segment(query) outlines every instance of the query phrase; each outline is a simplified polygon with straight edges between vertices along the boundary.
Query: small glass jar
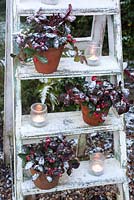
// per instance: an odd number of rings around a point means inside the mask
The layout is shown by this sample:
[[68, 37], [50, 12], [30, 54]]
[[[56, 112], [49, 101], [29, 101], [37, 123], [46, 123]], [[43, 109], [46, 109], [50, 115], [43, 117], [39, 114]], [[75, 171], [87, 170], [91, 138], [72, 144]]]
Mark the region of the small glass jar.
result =
[[90, 164], [90, 171], [93, 175], [98, 176], [102, 175], [104, 172], [104, 164], [105, 158], [103, 154], [98, 152], [99, 153], [95, 153], [91, 155]]
[[46, 125], [47, 108], [47, 105], [45, 104], [39, 103], [35, 103], [31, 105], [31, 110], [30, 114], [31, 124], [36, 127], [42, 127]]
[[58, 4], [58, 1], [60, 0], [42, 0], [42, 3], [49, 5], [54, 5]]
[[88, 65], [95, 66], [100, 64], [101, 50], [101, 46], [99, 45], [95, 42], [90, 42], [88, 46], [85, 51], [85, 53], [84, 53], [87, 60]]

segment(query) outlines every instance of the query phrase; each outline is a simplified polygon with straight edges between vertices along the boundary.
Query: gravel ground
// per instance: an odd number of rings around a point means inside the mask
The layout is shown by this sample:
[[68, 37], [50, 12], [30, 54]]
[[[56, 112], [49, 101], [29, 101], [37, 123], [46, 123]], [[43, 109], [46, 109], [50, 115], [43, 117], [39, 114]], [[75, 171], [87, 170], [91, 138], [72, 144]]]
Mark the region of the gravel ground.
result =
[[[41, 195], [37, 195], [36, 198], [31, 196], [26, 199], [29, 200], [33, 200], [31, 199], [42, 200], [115, 200], [115, 194], [118, 193], [117, 189], [115, 185], [112, 185], [108, 186], [103, 186], [92, 188], [77, 190], [69, 190], [61, 192], [56, 193], [52, 193]], [[134, 105], [132, 101], [130, 111], [125, 115], [126, 123], [127, 144], [128, 164], [128, 168], [127, 172], [129, 180], [130, 196], [130, 200], [134, 200]], [[2, 146], [2, 124], [0, 124], [0, 178], [0, 200], [10, 200], [12, 199], [11, 195], [12, 191], [12, 184], [11, 171], [9, 166], [5, 166], [5, 165], [2, 158], [3, 158]], [[108, 155], [112, 158], [113, 152], [112, 135], [113, 134], [109, 133], [106, 139], [103, 134], [97, 133], [95, 134], [97, 135], [93, 135], [93, 138], [98, 147]], [[125, 74], [127, 75], [125, 86], [130, 89], [130, 97], [133, 101], [134, 97], [134, 67], [129, 67], [125, 70]], [[88, 151], [92, 152], [94, 147], [90, 146], [88, 146], [87, 151], [90, 152]], [[87, 136], [88, 138], [87, 143], [91, 144], [89, 143], [91, 138]]]

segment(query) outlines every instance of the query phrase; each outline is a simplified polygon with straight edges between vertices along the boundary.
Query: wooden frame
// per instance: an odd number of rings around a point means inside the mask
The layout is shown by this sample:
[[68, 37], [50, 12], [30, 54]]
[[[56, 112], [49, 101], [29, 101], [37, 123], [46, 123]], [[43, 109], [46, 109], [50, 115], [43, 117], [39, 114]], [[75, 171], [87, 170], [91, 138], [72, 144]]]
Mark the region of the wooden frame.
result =
[[[108, 29], [109, 57], [102, 57], [101, 65], [99, 66], [90, 68], [89, 66], [78, 64], [73, 64], [72, 59], [62, 59], [57, 72], [47, 75], [43, 75], [36, 72], [35, 71], [32, 64], [28, 69], [26, 65], [15, 68], [15, 64], [10, 56], [13, 51], [13, 33], [19, 31], [20, 16], [26, 16], [33, 13], [37, 7], [37, 5], [42, 5], [46, 14], [50, 15], [54, 12], [63, 12], [68, 5], [68, 1], [59, 0], [59, 5], [53, 6], [43, 6], [40, 1], [35, 0], [33, 5], [31, 0], [6, 0], [6, 57], [5, 80], [5, 96], [4, 100], [5, 104], [4, 109], [4, 148], [6, 161], [9, 159], [10, 148], [6, 151], [7, 146], [11, 146], [9, 143], [9, 136], [13, 138], [11, 141], [14, 146], [14, 178], [15, 176], [14, 184], [15, 192], [13, 195], [14, 200], [23, 200], [24, 195], [29, 195], [48, 192], [49, 191], [41, 191], [35, 188], [26, 188], [28, 185], [23, 180], [22, 160], [17, 155], [21, 150], [22, 144], [32, 143], [36, 139], [37, 141], [49, 134], [55, 135], [62, 130], [55, 129], [53, 130], [49, 128], [49, 125], [45, 128], [38, 131], [30, 126], [27, 122], [27, 116], [22, 116], [21, 105], [21, 80], [27, 80], [45, 78], [55, 78], [76, 77], [83, 76], [85, 77], [95, 75], [99, 76], [110, 75], [112, 81], [116, 81], [123, 80], [123, 62], [122, 55], [121, 32], [120, 9], [120, 0], [101, 0], [101, 5], [99, 0], [94, 0], [90, 6], [88, 0], [84, 0], [84, 4], [80, 4], [81, 0], [69, 0], [73, 7], [73, 13], [76, 15], [93, 15], [94, 17], [91, 36], [90, 38], [83, 39], [78, 39], [78, 42], [86, 42], [91, 39], [103, 44], [106, 22], [107, 19]], [[84, 134], [99, 130], [109, 130], [114, 131], [114, 135], [115, 159], [107, 160], [107, 174], [101, 177], [97, 178], [90, 177], [89, 173], [83, 175], [84, 178], [87, 174], [87, 180], [81, 184], [76, 177], [83, 172], [83, 168], [88, 165], [86, 161], [82, 162], [81, 172], [74, 173], [74, 177], [75, 183], [70, 180], [68, 184], [66, 181], [70, 179], [65, 178], [63, 186], [61, 185], [51, 191], [70, 189], [108, 184], [117, 184], [120, 194], [117, 200], [129, 200], [129, 192], [126, 175], [126, 137], [125, 135], [123, 117], [118, 118], [114, 112], [108, 119], [104, 125], [97, 128], [95, 127], [87, 127], [82, 121], [80, 117], [80, 113], [69, 113], [64, 113], [61, 119], [65, 120], [64, 117], [70, 117], [73, 123], [72, 127], [70, 124], [66, 127], [61, 123], [62, 127], [63, 133], [67, 135], [74, 135], [78, 137], [80, 142], [80, 146], [82, 146], [85, 139]], [[108, 168], [113, 166], [117, 173], [109, 174]], [[76, 125], [81, 123], [81, 126]], [[51, 118], [54, 116], [50, 114]], [[105, 176], [108, 175], [109, 179]], [[71, 68], [67, 65], [71, 65]], [[59, 114], [60, 117], [63, 114]], [[32, 132], [29, 132], [30, 128]], [[82, 148], [80, 154], [83, 151]]]

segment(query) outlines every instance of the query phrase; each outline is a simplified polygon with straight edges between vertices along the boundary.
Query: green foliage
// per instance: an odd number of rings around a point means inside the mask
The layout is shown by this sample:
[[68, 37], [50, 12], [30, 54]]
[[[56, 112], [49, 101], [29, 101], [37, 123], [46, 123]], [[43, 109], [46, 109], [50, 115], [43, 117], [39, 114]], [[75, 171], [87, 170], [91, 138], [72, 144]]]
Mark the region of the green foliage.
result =
[[123, 39], [123, 47], [124, 59], [127, 60], [134, 60], [134, 33], [133, 35], [134, 31], [134, 4], [133, 0], [125, 0], [123, 1], [122, 2], [121, 6], [122, 22], [122, 29], [123, 33], [122, 31]]
[[91, 29], [93, 17], [91, 16], [77, 16], [76, 20], [73, 22], [71, 29], [72, 35], [75, 37], [87, 37], [91, 35]]
[[[32, 57], [36, 55], [40, 55], [40, 53], [46, 51], [50, 48], [54, 48], [58, 49], [59, 47], [63, 46], [68, 43], [73, 45], [74, 41], [73, 38], [70, 33], [71, 33], [70, 27], [71, 23], [75, 20], [75, 16], [71, 16], [72, 7], [70, 3], [66, 12], [64, 16], [63, 15], [55, 14], [54, 12], [52, 16], [43, 15], [41, 7], [35, 14], [34, 14], [27, 17], [25, 24], [26, 25], [17, 36], [15, 40], [20, 50], [17, 56], [19, 59], [20, 57], [20, 53], [21, 53], [21, 59], [19, 60], [25, 60], [30, 57]], [[46, 63], [48, 59], [44, 59], [42, 56], [38, 56], [38, 57], [41, 62]], [[25, 53], [23, 54], [22, 53], [23, 51]], [[22, 55], [24, 55], [23, 59]]]
[[5, 18], [5, 14], [6, 6], [6, 0], [0, 0], [0, 11], [1, 9], [0, 21], [3, 21], [3, 18]]
[[40, 83], [38, 89], [40, 93], [40, 97], [43, 103], [45, 102], [47, 104], [49, 112], [56, 111], [61, 111], [78, 110], [79, 108], [79, 106], [74, 104], [70, 105], [67, 107], [64, 106], [62, 101], [62, 104], [59, 100], [59, 96], [64, 93], [65, 93], [65, 88], [66, 88], [71, 85], [76, 85], [83, 84], [84, 78], [73, 78], [65, 79], [61, 78], [63, 79], [48, 79], [43, 82], [45, 83]]
[[56, 176], [61, 176], [65, 171], [69, 176], [72, 172], [73, 167], [74, 169], [78, 168], [80, 164], [78, 159], [76, 156], [76, 145], [74, 139], [67, 140], [65, 136], [59, 135], [61, 136], [51, 137], [47, 137], [40, 143], [36, 144], [32, 144], [24, 146], [23, 147], [23, 153], [18, 154], [25, 164], [25, 170], [33, 168], [37, 172], [42, 172], [47, 175], [45, 176], [49, 176], [52, 178]]
[[24, 50], [24, 54], [25, 53], [32, 57], [33, 56], [37, 53], [36, 52], [34, 49], [29, 48], [25, 48]]
[[23, 114], [29, 114], [30, 112], [30, 108], [32, 104], [36, 102], [40, 102], [39, 92], [38, 89], [37, 90], [39, 84], [40, 84], [38, 80], [25, 80], [27, 81], [23, 81], [22, 84], [22, 93], [21, 91], [22, 97], [22, 108]]
[[36, 56], [41, 63], [48, 63], [48, 62], [47, 58], [39, 55]]

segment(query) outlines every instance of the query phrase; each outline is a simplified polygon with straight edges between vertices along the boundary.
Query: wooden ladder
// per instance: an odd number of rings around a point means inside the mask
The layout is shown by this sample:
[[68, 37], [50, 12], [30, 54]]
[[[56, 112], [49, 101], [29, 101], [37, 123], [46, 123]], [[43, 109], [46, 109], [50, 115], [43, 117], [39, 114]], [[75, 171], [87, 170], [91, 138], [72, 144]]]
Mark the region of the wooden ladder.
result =
[[[50, 126], [49, 124], [42, 128], [38, 128], [32, 127], [29, 123], [29, 116], [22, 115], [21, 88], [21, 81], [44, 78], [49, 78], [50, 76], [36, 73], [33, 65], [27, 67], [26, 65], [22, 66], [20, 65], [16, 67], [10, 55], [13, 51], [15, 47], [13, 40], [14, 34], [20, 30], [20, 18], [34, 13], [36, 9], [42, 7], [46, 15], [50, 15], [51, 13], [64, 12], [71, 2], [73, 9], [73, 14], [77, 16], [93, 16], [91, 36], [83, 38], [77, 38], [77, 45], [84, 50], [91, 39], [103, 44], [103, 41], [107, 22], [109, 53], [109, 56], [102, 56], [101, 62], [100, 66], [94, 67], [90, 67], [84, 64], [76, 63], [70, 58], [62, 58], [62, 62], [59, 64], [62, 70], [62, 73], [59, 72], [51, 74], [51, 79], [57, 77], [62, 78], [73, 77], [73, 69], [77, 65], [77, 71], [75, 71], [75, 77], [83, 76], [84, 77], [90, 77], [94, 75], [99, 76], [109, 76], [112, 82], [123, 80], [123, 64], [122, 53], [120, 7], [120, 0], [95, 0], [90, 4], [88, 0], [84, 0], [82, 5], [80, 0], [59, 0], [59, 4], [54, 6], [49, 6], [41, 3], [41, 0], [6, 0], [6, 57], [5, 80], [5, 89], [4, 126], [4, 134], [5, 154], [7, 161], [9, 158], [9, 154], [10, 150], [14, 158], [14, 185], [13, 200], [23, 200], [25, 196], [49, 192], [45, 190], [38, 190], [33, 184], [31, 180], [24, 180], [23, 176], [22, 161], [17, 155], [21, 151], [22, 145], [38, 141], [47, 135], [47, 134], [52, 136], [57, 133], [62, 132], [66, 135], [73, 135], [79, 139], [81, 148], [82, 141], [87, 133], [93, 133], [97, 131], [112, 131], [114, 138], [114, 158], [106, 160], [106, 169], [103, 177], [99, 177], [91, 176], [88, 171], [88, 161], [82, 161], [78, 170], [75, 170], [71, 177], [62, 178], [61, 184], [48, 191], [52, 192], [70, 189], [87, 188], [87, 187], [111, 184], [116, 184], [119, 189], [120, 193], [117, 197], [118, 200], [129, 200], [129, 191], [126, 174], [126, 166], [127, 162], [126, 153], [126, 137], [124, 127], [124, 122], [123, 118], [118, 116], [112, 111], [110, 113], [107, 120], [102, 126], [96, 127], [90, 127], [83, 122], [79, 111], [75, 112], [49, 113], [48, 116], [48, 121], [53, 121], [53, 125]], [[67, 128], [63, 122], [67, 119], [74, 123], [69, 123]], [[12, 148], [7, 150], [7, 146], [14, 148]], [[77, 126], [81, 123], [81, 127]], [[62, 126], [62, 130], [58, 128]], [[81, 179], [81, 183], [77, 181]]]

